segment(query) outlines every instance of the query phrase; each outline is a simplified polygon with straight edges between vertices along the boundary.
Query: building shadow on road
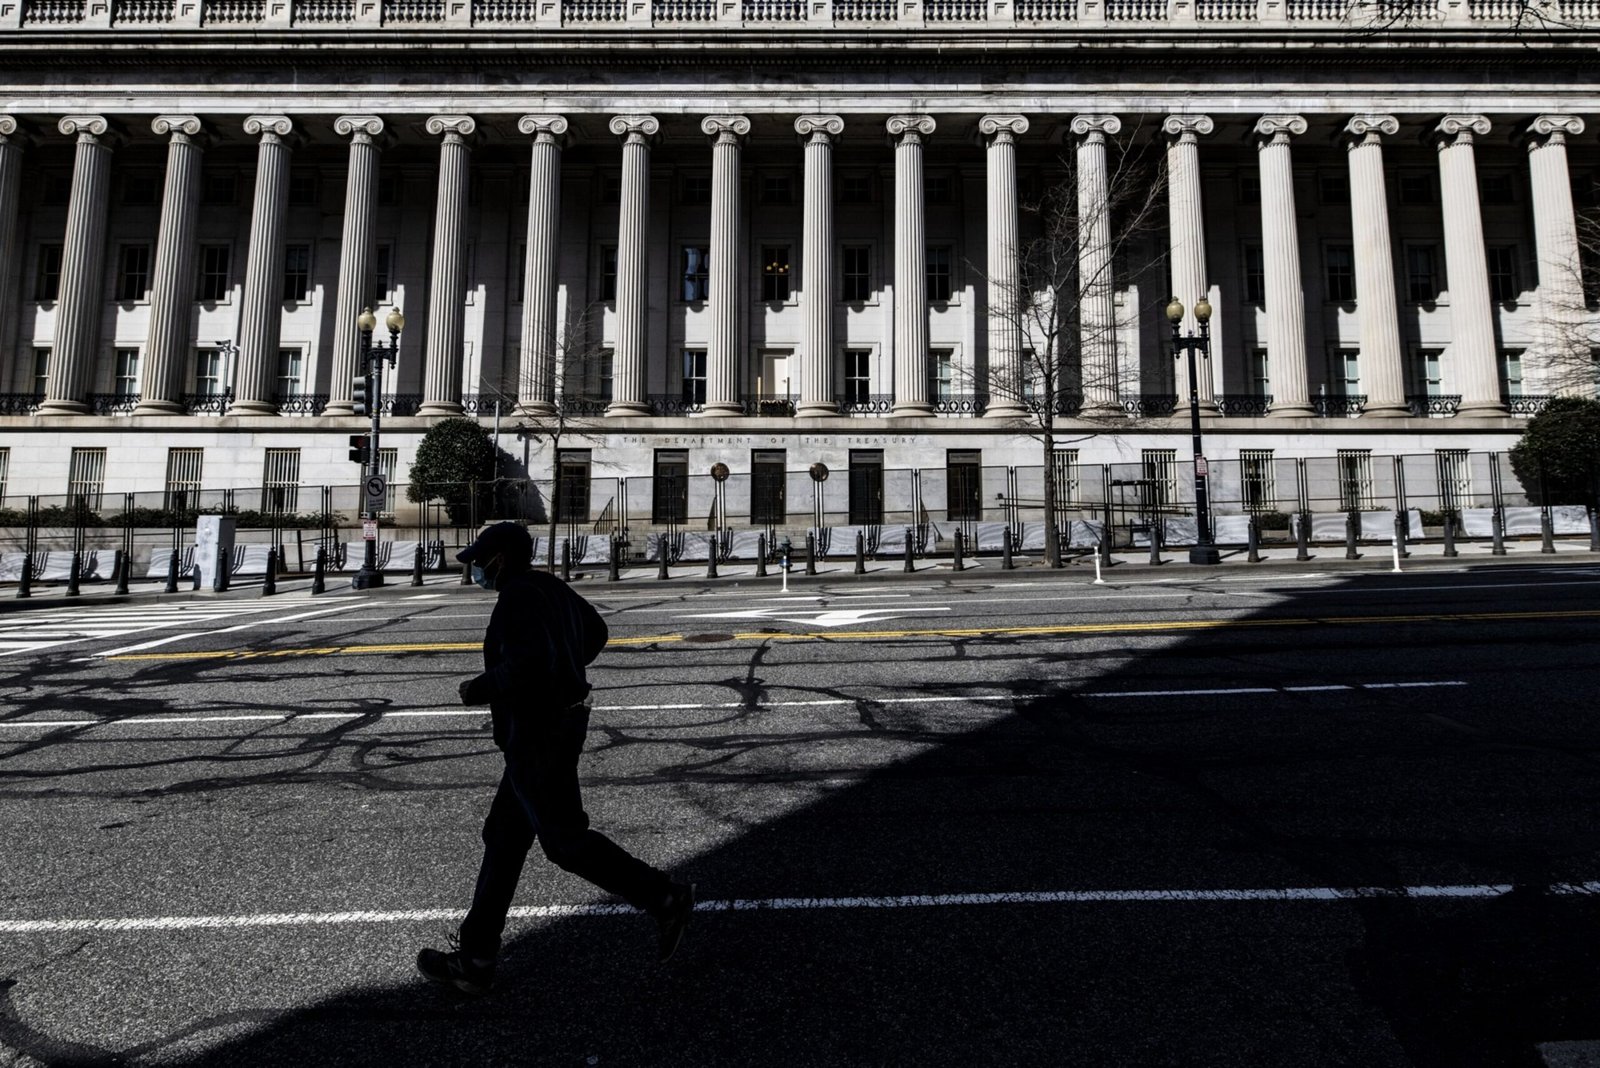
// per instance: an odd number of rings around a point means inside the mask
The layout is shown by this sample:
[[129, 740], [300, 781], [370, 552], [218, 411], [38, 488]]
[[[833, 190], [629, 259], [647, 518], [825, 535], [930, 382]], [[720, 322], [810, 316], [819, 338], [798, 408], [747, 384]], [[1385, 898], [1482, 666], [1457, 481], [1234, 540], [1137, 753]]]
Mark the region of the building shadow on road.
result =
[[[1596, 621], [1267, 626], [1274, 619], [1330, 618], [1332, 599], [1287, 588], [1246, 627], [1197, 631], [1156, 641], [1109, 634], [1098, 639], [957, 638], [940, 653], [1005, 668], [1014, 699], [973, 708], [971, 724], [954, 723], [947, 707], [860, 701], [858, 741], [901, 741], [920, 751], [861, 774], [815, 753], [780, 770], [700, 769], [692, 781], [737, 791], [785, 783], [811, 791], [807, 804], [758, 824], [682, 866], [710, 902], [784, 903], [699, 913], [678, 960], [655, 964], [652, 926], [641, 916], [574, 916], [512, 927], [493, 996], [470, 1002], [418, 982], [351, 989], [211, 1048], [200, 1058], [218, 1064], [862, 1065], [867, 1064], [1291, 1065], [1410, 1064], [1440, 1068], [1539, 1065], [1535, 1041], [1600, 1037], [1600, 901], [1568, 885], [1600, 877], [1594, 821], [1600, 730], [1589, 717]], [[734, 649], [726, 662], [778, 655], [821, 663], [929, 654], [924, 638], [899, 649], [853, 643]], [[1350, 900], [1216, 900], [1215, 890], [1367, 888]], [[1285, 679], [1304, 686], [1463, 680], [1465, 687], [1284, 692]], [[1526, 689], [1528, 677], [1574, 672], [1570, 701]], [[1517, 886], [1455, 897], [1408, 897], [1403, 886]], [[1097, 693], [1250, 688], [1261, 692], [1144, 699]], [[394, 955], [408, 959], [428, 931], [394, 925]], [[1001, 691], [977, 682], [928, 684], [904, 695]], [[1516, 664], [1483, 652], [1524, 625]], [[21, 1052], [50, 1052], [0, 1019], [5, 1039]], [[831, 735], [787, 740], [789, 752], [841, 743]], [[1122, 664], [1091, 679], [1085, 666], [1110, 655]], [[524, 885], [536, 885], [545, 861], [534, 851]], [[1157, 891], [1120, 901], [1098, 892]], [[97, 1063], [78, 1051], [54, 1063]]]

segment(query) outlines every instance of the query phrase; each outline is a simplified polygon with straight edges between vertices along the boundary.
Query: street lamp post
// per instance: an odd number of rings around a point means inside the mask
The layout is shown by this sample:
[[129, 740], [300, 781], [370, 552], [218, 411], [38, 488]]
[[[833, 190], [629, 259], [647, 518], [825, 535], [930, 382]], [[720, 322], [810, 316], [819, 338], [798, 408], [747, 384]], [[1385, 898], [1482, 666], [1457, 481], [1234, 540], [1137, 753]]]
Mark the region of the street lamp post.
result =
[[1196, 542], [1189, 552], [1189, 563], [1211, 565], [1220, 564], [1220, 554], [1212, 540], [1208, 492], [1208, 464], [1203, 451], [1198, 395], [1197, 364], [1199, 356], [1209, 354], [1209, 321], [1213, 308], [1203, 295], [1193, 309], [1198, 326], [1198, 335], [1182, 333], [1181, 326], [1185, 308], [1175, 296], [1165, 310], [1171, 326], [1174, 358], [1181, 359], [1187, 352], [1189, 400], [1194, 472], [1197, 530]]
[[[377, 318], [368, 306], [358, 317], [357, 324], [360, 331], [362, 372], [356, 381], [355, 395], [365, 397], [370, 414], [370, 430], [367, 444], [362, 491], [363, 499], [361, 518], [377, 524], [380, 510], [375, 501], [380, 502], [386, 489], [381, 470], [380, 448], [382, 378], [385, 361], [393, 367], [398, 353], [398, 336], [404, 325], [404, 316], [398, 308], [391, 310], [384, 321], [390, 334], [387, 344], [372, 341]], [[367, 538], [364, 530], [364, 551], [362, 568], [352, 577], [352, 587], [358, 590], [384, 585], [383, 575], [377, 564], [377, 537]]]

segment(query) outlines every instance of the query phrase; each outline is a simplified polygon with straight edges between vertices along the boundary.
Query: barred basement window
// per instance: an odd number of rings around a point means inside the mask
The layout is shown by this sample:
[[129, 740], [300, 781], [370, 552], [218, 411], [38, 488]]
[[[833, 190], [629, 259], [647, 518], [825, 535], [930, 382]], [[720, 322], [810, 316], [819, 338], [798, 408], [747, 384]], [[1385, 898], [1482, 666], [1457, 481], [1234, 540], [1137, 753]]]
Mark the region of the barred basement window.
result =
[[1373, 510], [1375, 506], [1372, 481], [1371, 450], [1343, 449], [1336, 451], [1340, 485], [1341, 508], [1346, 511], [1359, 510]]
[[1435, 453], [1436, 457], [1440, 510], [1459, 514], [1459, 510], [1471, 501], [1472, 491], [1469, 451], [1464, 449], [1438, 449]]
[[1052, 455], [1055, 503], [1057, 507], [1076, 507], [1081, 501], [1081, 486], [1079, 464], [1079, 450], [1075, 449], [1057, 448]]
[[164, 507], [167, 511], [184, 512], [198, 508], [202, 480], [203, 448], [180, 447], [168, 448]]
[[81, 499], [85, 507], [92, 511], [100, 510], [104, 485], [106, 454], [105, 448], [74, 448], [71, 452], [67, 490], [69, 505], [75, 505]]
[[398, 450], [394, 448], [379, 448], [379, 469], [386, 481], [385, 497], [382, 511], [386, 514], [392, 514], [396, 506], [398, 487], [396, 477], [398, 462]]
[[9, 447], [0, 447], [0, 501], [4, 500], [9, 468]]
[[1240, 451], [1241, 487], [1245, 509], [1251, 514], [1274, 511], [1276, 507], [1276, 492], [1274, 470], [1274, 451], [1270, 449], [1245, 449]]
[[1141, 454], [1142, 478], [1149, 484], [1145, 501], [1147, 513], [1164, 511], [1178, 500], [1176, 449], [1144, 449]]
[[262, 500], [262, 511], [274, 514], [289, 514], [297, 511], [300, 476], [300, 448], [267, 448], [265, 452]]

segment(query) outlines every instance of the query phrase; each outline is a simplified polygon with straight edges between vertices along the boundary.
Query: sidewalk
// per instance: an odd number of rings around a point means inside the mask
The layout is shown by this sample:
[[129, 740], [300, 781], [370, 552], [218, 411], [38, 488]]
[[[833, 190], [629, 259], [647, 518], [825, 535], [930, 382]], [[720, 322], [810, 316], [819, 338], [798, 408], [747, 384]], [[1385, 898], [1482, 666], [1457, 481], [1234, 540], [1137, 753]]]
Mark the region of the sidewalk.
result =
[[[1117, 551], [1100, 570], [1105, 583], [1183, 578], [1190, 579], [1291, 569], [1304, 573], [1394, 573], [1393, 545], [1367, 541], [1358, 547], [1359, 558], [1349, 561], [1344, 544], [1312, 545], [1307, 561], [1298, 561], [1293, 543], [1270, 543], [1259, 550], [1260, 562], [1251, 564], [1243, 547], [1223, 547], [1220, 566], [1190, 565], [1185, 546], [1162, 550], [1160, 564], [1152, 564], [1148, 549]], [[1013, 555], [1013, 569], [1006, 572], [997, 553], [966, 557], [959, 573], [949, 555], [914, 559], [912, 572], [906, 571], [903, 558], [865, 560], [864, 574], [856, 575], [854, 557], [832, 557], [816, 562], [816, 575], [806, 575], [803, 558], [794, 560], [788, 578], [791, 589], [821, 582], [973, 579], [1004, 582], [1011, 575], [1038, 579], [1054, 575], [1069, 581], [1093, 580], [1095, 554], [1070, 556], [1059, 570], [1047, 569], [1039, 552]], [[100, 581], [83, 583], [79, 597], [67, 598], [65, 582], [35, 583], [30, 598], [18, 598], [14, 581], [0, 585], [0, 613], [67, 605], [160, 603], [204, 599], [254, 599], [263, 597], [260, 577], [237, 578], [227, 591], [192, 590], [185, 581], [176, 593], [166, 593], [164, 580], [133, 581], [127, 595], [114, 595], [114, 583]], [[1401, 571], [1537, 565], [1600, 565], [1600, 554], [1590, 552], [1588, 539], [1558, 538], [1553, 554], [1542, 553], [1539, 539], [1505, 541], [1506, 555], [1494, 556], [1488, 541], [1459, 541], [1457, 558], [1445, 558], [1441, 542], [1413, 543], [1400, 561]], [[762, 579], [754, 562], [720, 562], [717, 577], [708, 579], [706, 562], [683, 562], [669, 567], [667, 584], [710, 585], [757, 582], [781, 589], [780, 566], [770, 562]], [[619, 583], [610, 583], [603, 567], [574, 568], [572, 577], [586, 589], [661, 586], [657, 564], [621, 568]], [[460, 571], [426, 573], [422, 589], [413, 588], [409, 571], [385, 572], [386, 585], [370, 593], [378, 597], [440, 592], [461, 585]], [[276, 598], [299, 601], [351, 595], [350, 572], [328, 574], [323, 595], [310, 594], [311, 577], [300, 575], [278, 578]]]

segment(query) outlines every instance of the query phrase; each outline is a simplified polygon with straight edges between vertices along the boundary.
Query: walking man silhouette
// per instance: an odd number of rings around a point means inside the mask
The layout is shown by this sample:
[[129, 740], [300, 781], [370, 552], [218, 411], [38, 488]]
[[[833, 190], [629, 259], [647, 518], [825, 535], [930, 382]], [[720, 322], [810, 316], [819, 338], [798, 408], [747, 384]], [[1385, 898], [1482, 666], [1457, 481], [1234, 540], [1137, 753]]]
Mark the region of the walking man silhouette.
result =
[[586, 669], [608, 640], [608, 627], [595, 609], [559, 578], [532, 569], [532, 541], [524, 526], [504, 521], [486, 528], [456, 559], [470, 565], [475, 583], [499, 593], [484, 638], [484, 672], [458, 686], [463, 704], [490, 706], [494, 741], [504, 754], [505, 768], [482, 830], [485, 849], [471, 907], [448, 951], [424, 947], [416, 961], [424, 977], [475, 996], [487, 993], [492, 986], [501, 936], [526, 857], [536, 838], [550, 861], [627, 901], [657, 920], [659, 960], [666, 962], [676, 950], [694, 907], [694, 884], [674, 881], [590, 827], [581, 799], [577, 770], [590, 715]]

